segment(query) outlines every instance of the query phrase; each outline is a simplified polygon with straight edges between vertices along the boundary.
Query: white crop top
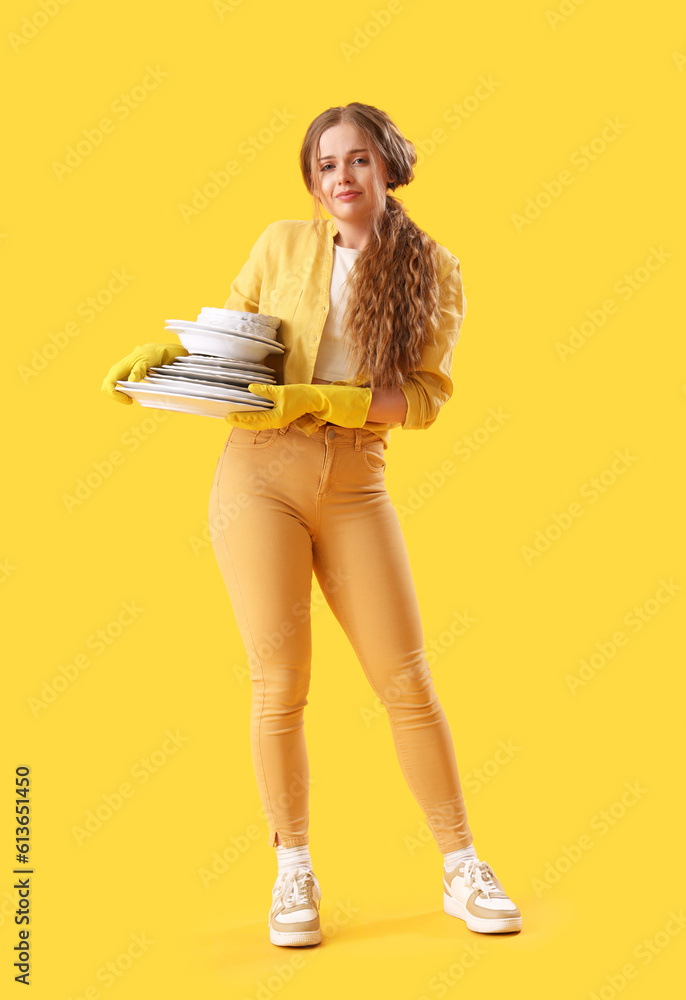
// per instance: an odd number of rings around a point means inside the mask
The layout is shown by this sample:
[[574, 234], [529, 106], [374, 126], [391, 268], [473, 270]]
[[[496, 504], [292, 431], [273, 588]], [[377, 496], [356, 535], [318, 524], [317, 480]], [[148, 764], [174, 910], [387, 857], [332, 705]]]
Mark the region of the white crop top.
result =
[[334, 243], [334, 253], [330, 292], [330, 305], [316, 358], [313, 376], [325, 380], [332, 381], [352, 379], [354, 372], [348, 363], [342, 340], [342, 333], [339, 320], [343, 313], [347, 299], [347, 279], [349, 272], [361, 250], [341, 247]]

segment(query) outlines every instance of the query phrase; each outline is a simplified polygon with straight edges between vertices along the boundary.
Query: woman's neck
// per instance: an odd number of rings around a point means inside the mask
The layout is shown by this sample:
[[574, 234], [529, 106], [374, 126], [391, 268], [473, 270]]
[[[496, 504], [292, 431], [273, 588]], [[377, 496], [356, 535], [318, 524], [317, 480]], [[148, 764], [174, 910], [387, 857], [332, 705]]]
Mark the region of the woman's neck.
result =
[[342, 225], [337, 221], [338, 232], [334, 237], [334, 243], [341, 248], [359, 250], [363, 249], [369, 238], [369, 229], [361, 225], [356, 227], [347, 225]]

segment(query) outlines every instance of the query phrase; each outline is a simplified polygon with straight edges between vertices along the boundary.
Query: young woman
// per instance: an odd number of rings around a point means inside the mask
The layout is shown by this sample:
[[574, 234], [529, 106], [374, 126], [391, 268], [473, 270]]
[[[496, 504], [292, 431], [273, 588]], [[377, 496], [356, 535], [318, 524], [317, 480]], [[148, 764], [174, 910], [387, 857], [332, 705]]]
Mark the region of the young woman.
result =
[[[427, 429], [452, 393], [451, 362], [466, 307], [459, 260], [409, 219], [401, 202], [388, 192], [413, 180], [415, 149], [383, 111], [357, 102], [323, 111], [309, 126], [300, 151], [300, 167], [314, 206], [313, 219], [273, 221], [259, 237], [232, 287], [224, 308], [281, 317], [278, 337], [287, 350], [275, 365], [278, 385], [251, 383], [250, 390], [274, 402], [273, 409], [234, 412], [225, 419], [233, 426], [216, 466], [208, 510], [213, 546], [248, 657], [252, 685], [251, 740], [256, 779], [278, 865], [269, 918], [270, 941], [279, 946], [319, 943], [321, 890], [309, 855], [309, 769], [303, 725], [311, 668], [310, 594], [313, 570], [331, 609], [347, 635], [371, 685], [387, 711], [399, 763], [443, 857], [444, 911], [465, 920], [469, 929], [489, 933], [521, 930], [521, 915], [487, 863], [478, 859], [467, 819], [449, 725], [435, 692], [425, 653], [419, 609], [400, 522], [384, 485], [385, 455], [391, 428]], [[143, 377], [148, 366], [187, 352], [173, 345], [145, 345], [112, 369], [102, 388], [116, 399], [115, 379]]]

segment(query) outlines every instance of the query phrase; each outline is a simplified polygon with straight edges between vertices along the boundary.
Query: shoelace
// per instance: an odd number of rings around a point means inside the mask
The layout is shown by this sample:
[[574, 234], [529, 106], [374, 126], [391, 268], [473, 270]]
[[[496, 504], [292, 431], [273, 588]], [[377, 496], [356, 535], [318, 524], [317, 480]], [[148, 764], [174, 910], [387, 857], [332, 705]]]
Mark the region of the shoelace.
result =
[[313, 874], [309, 869], [297, 868], [292, 871], [283, 873], [276, 882], [273, 891], [273, 910], [281, 901], [286, 908], [300, 903], [311, 902], [316, 887]]
[[499, 889], [493, 880], [494, 875], [493, 871], [485, 861], [479, 861], [473, 858], [466, 861], [463, 876], [463, 884], [467, 885], [471, 884], [487, 897], [491, 896], [507, 898], [506, 893]]

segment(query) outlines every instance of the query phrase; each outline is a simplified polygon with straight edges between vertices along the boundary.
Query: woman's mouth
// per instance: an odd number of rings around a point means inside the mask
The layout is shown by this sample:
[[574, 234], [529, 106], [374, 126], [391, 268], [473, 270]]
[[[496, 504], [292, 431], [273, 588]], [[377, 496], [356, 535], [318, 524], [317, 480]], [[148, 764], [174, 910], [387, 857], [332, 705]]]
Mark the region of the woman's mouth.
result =
[[337, 196], [338, 200], [346, 201], [350, 201], [357, 197], [361, 192], [347, 192]]

